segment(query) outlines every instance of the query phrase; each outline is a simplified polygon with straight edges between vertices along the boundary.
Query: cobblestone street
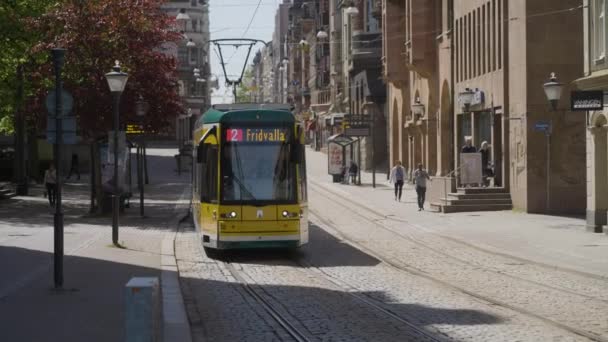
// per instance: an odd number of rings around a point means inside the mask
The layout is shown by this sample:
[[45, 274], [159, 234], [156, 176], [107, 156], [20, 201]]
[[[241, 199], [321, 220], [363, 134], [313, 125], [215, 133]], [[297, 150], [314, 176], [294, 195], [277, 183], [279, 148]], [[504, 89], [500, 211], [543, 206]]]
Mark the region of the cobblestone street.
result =
[[[290, 341], [294, 340], [329, 341], [563, 341], [608, 341], [608, 297], [605, 290], [606, 279], [602, 273], [606, 266], [606, 258], [594, 262], [596, 271], [585, 272], [569, 265], [584, 264], [584, 255], [560, 266], [526, 259], [525, 249], [502, 253], [446, 237], [437, 229], [445, 218], [437, 214], [425, 213], [412, 218], [415, 206], [410, 200], [397, 204], [391, 201], [387, 187], [349, 187], [329, 183], [321, 154], [309, 153], [309, 174], [310, 242], [299, 250], [290, 252], [262, 250], [227, 252], [213, 258], [207, 256], [191, 223], [184, 223], [176, 241], [176, 253], [182, 286], [195, 341]], [[453, 229], [468, 222], [454, 215], [447, 224]], [[605, 237], [596, 235], [597, 243], [605, 243]], [[400, 205], [403, 210], [395, 212], [394, 205]], [[366, 190], [370, 196], [359, 196]], [[505, 218], [512, 214], [504, 211]]]

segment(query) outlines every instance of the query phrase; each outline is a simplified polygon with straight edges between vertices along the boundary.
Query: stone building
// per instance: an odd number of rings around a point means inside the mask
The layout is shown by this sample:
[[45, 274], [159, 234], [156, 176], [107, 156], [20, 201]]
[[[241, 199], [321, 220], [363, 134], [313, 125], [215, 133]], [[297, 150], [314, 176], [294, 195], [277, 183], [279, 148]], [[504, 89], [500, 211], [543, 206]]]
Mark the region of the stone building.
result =
[[182, 32], [184, 39], [172, 48], [176, 53], [177, 61], [179, 92], [186, 111], [176, 119], [176, 139], [181, 147], [191, 139], [192, 128], [197, 119], [210, 105], [209, 77], [210, 73], [209, 54], [209, 7], [206, 0], [193, 0], [191, 1], [169, 1], [163, 4], [163, 9], [170, 15], [176, 18], [177, 29]]
[[[432, 202], [443, 208], [453, 205], [449, 195], [459, 184], [451, 176], [460, 171], [459, 155], [465, 137], [471, 137], [477, 149], [485, 141], [490, 144], [490, 163], [494, 170], [493, 184], [498, 188], [480, 192], [495, 192], [500, 189], [511, 197], [514, 208], [529, 212], [580, 213], [584, 210], [585, 185], [584, 160], [585, 153], [584, 132], [584, 116], [571, 112], [563, 104], [552, 112], [542, 88], [551, 72], [555, 72], [562, 78], [573, 80], [583, 73], [582, 41], [583, 29], [582, 1], [570, 0], [559, 1], [543, 0], [530, 1], [486, 0], [452, 1], [383, 0], [383, 25], [384, 37], [383, 54], [384, 76], [388, 86], [390, 160], [401, 159], [410, 170], [421, 162], [436, 177], [429, 195]], [[551, 139], [534, 127], [548, 122], [552, 126]], [[503, 208], [498, 206], [476, 204], [467, 208], [471, 210]]]
[[[608, 233], [607, 225], [608, 219], [607, 215], [608, 203], [608, 112], [605, 108], [602, 110], [592, 111], [587, 114], [586, 146], [587, 192], [587, 206], [586, 219], [588, 230], [601, 233], [603, 227], [604, 232]], [[584, 59], [584, 76], [574, 82], [580, 90], [599, 90], [605, 94], [608, 89], [608, 62], [606, 58], [606, 50], [608, 35], [608, 23], [605, 18], [607, 5], [607, 0], [586, 0], [582, 3], [587, 9], [584, 13], [584, 45], [583, 49]], [[568, 99], [560, 101], [566, 105]], [[607, 102], [604, 94], [604, 107]], [[567, 81], [562, 77], [562, 81]]]

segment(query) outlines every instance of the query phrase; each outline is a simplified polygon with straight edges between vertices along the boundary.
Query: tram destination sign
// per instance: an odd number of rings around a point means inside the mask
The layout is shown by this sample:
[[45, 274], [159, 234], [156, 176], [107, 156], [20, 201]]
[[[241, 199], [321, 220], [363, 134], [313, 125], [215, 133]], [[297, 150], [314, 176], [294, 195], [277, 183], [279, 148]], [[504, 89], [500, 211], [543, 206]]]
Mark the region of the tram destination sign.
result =
[[261, 143], [270, 143], [285, 142], [287, 139], [289, 131], [287, 128], [231, 128], [226, 130], [225, 138], [227, 142]]
[[604, 105], [604, 96], [603, 91], [572, 91], [571, 96], [571, 111], [583, 111], [598, 110], [602, 110]]

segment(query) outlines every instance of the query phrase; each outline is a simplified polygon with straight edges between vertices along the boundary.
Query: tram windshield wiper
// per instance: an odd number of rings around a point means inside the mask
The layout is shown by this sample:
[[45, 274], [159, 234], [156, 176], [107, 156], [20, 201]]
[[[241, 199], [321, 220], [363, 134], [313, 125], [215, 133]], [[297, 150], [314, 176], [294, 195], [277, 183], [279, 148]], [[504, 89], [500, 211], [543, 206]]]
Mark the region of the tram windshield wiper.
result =
[[[242, 192], [244, 192], [252, 198], [250, 199], [256, 201], [255, 197], [249, 189], [245, 186], [240, 178], [233, 174], [233, 177], [239, 185], [240, 190], [239, 193], [241, 201], [242, 199]], [[233, 148], [236, 159], [237, 167], [240, 176], [243, 176], [242, 166], [238, 148], [239, 147], [235, 146]]]
[[[233, 174], [232, 177], [236, 182], [239, 186], [240, 192], [245, 192], [251, 199], [255, 201], [256, 199], [254, 195], [251, 192], [236, 175]], [[241, 195], [241, 201], [242, 199], [242, 193]]]

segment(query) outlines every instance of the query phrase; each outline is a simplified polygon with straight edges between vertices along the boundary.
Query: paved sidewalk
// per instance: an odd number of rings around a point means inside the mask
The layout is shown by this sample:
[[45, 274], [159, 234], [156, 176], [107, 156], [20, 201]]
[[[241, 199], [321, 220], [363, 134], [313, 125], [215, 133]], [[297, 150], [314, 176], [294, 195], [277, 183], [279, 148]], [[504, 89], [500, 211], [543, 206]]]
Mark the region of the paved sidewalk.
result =
[[176, 275], [173, 245], [177, 220], [186, 213], [188, 203], [187, 199], [190, 175], [186, 172], [179, 177], [175, 172], [174, 149], [149, 149], [148, 160], [150, 183], [145, 189], [145, 218], [139, 217], [139, 197], [132, 198], [131, 206], [120, 219], [119, 241], [125, 248], [115, 248], [111, 242], [111, 216], [93, 217], [87, 215], [89, 203], [88, 188], [84, 177], [78, 182], [67, 182], [64, 192], [65, 229], [64, 292], [53, 291], [53, 216], [47, 200], [42, 196], [42, 189], [39, 185], [32, 189], [31, 196], [17, 197], [0, 203], [0, 298], [0, 341], [124, 341], [124, 287], [131, 277], [148, 276], [162, 278], [165, 328], [169, 325], [174, 336], [181, 336], [174, 340], [187, 341], [190, 336]]
[[331, 178], [327, 173], [327, 155], [307, 148], [307, 161], [309, 186], [321, 186], [352, 200], [356, 201], [389, 217], [398, 218], [407, 222], [403, 224], [402, 229], [421, 229], [463, 242], [475, 247], [535, 262], [586, 273], [608, 278], [608, 235], [590, 233], [585, 230], [585, 221], [581, 219], [542, 215], [528, 214], [510, 211], [457, 213], [445, 214], [417, 210], [416, 194], [411, 185], [405, 185], [402, 202], [394, 201], [393, 189], [386, 181], [386, 174], [376, 174], [377, 188], [371, 188], [371, 173], [362, 172], [362, 186], [332, 183]]

